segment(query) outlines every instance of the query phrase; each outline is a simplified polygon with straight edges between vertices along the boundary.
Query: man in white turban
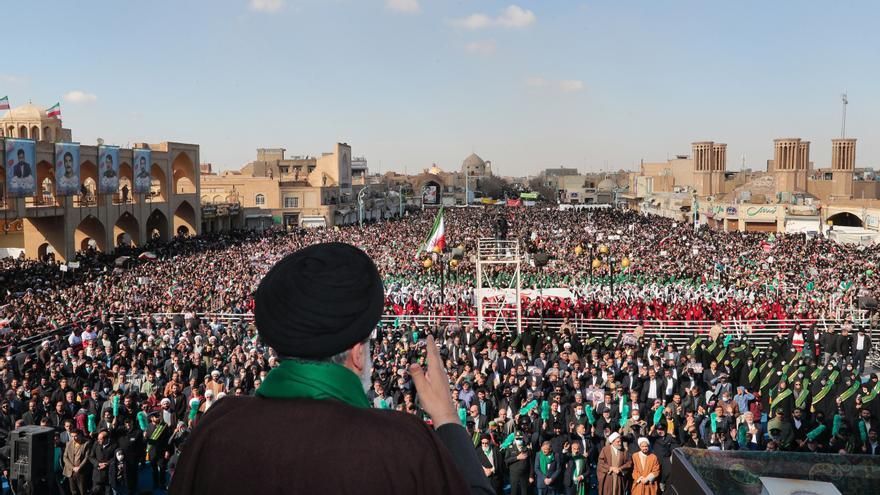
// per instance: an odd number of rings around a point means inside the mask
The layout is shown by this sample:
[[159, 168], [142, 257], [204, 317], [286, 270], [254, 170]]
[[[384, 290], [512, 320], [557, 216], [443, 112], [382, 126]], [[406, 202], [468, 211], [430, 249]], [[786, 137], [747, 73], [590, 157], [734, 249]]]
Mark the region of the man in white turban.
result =
[[622, 444], [620, 435], [615, 431], [607, 439], [606, 445], [600, 452], [598, 461], [597, 472], [599, 495], [623, 495], [626, 488], [626, 474], [632, 467], [631, 462]]
[[644, 437], [640, 437], [637, 442], [640, 450], [632, 458], [632, 476], [633, 482], [631, 495], [657, 495], [659, 491], [660, 465], [656, 455], [649, 453], [650, 447], [650, 441]]

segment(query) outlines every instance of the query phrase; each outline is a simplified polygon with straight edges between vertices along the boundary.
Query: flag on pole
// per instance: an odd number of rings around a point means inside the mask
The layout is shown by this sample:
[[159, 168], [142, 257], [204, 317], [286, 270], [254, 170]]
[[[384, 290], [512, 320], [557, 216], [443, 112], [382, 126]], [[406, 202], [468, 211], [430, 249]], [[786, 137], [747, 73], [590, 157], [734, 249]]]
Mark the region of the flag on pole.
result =
[[[422, 250], [428, 253], [433, 252], [435, 248], [439, 247], [441, 250], [445, 249], [446, 244], [445, 235], [445, 227], [443, 213], [443, 208], [442, 205], [437, 214], [431, 231], [423, 246]], [[421, 253], [421, 250], [417, 255]]]
[[9, 110], [10, 108], [9, 99], [8, 101], [8, 96], [4, 96], [3, 98], [0, 98], [0, 110]]
[[52, 117], [56, 117], [60, 118], [61, 116], [60, 103], [57, 103], [51, 107], [47, 110], [47, 116], [51, 118]]

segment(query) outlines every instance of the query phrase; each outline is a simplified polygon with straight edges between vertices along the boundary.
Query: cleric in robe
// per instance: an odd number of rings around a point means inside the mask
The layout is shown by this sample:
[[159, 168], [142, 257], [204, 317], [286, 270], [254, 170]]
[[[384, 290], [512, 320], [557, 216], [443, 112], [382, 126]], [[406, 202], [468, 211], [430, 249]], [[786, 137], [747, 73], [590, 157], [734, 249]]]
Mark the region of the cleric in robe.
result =
[[385, 292], [376, 266], [365, 253], [345, 243], [311, 245], [282, 259], [265, 275], [255, 294], [255, 320], [261, 340], [278, 354], [279, 365], [271, 370], [256, 392], [256, 397], [226, 397], [213, 404], [194, 429], [183, 450], [171, 484], [171, 495], [316, 493], [333, 494], [494, 494], [481, 468], [476, 452], [451, 400], [448, 377], [433, 338], [427, 338], [427, 370], [415, 364], [409, 368], [422, 408], [432, 417], [433, 429], [415, 416], [391, 410], [370, 409], [365, 390], [371, 382], [370, 338], [382, 314]]

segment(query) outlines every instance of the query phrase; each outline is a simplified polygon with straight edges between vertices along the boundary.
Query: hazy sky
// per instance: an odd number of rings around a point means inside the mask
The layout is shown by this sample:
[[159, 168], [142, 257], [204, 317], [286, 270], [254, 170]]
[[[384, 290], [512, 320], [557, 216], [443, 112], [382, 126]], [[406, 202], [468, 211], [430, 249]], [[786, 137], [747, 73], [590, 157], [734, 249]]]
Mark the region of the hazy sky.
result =
[[880, 1], [783, 1], [369, 0], [39, 1], [15, 2], [4, 11], [5, 65], [0, 71], [0, 97], [8, 94], [13, 107], [31, 100], [47, 107], [61, 100], [64, 123], [79, 142], [92, 143], [100, 136], [108, 143], [169, 140], [200, 143], [202, 160], [223, 168], [237, 168], [254, 158], [256, 147], [285, 147], [289, 154], [320, 154], [337, 141], [350, 142], [355, 155], [366, 155], [372, 171], [419, 171], [435, 162], [445, 169], [459, 168], [463, 158], [474, 150], [503, 174], [527, 174], [549, 166], [572, 166], [584, 171], [636, 167], [640, 159], [657, 162], [677, 153], [689, 153], [692, 140], [728, 142], [728, 167], [737, 170], [743, 153], [749, 166], [762, 167], [772, 154], [772, 138], [792, 136], [812, 140], [812, 160], [820, 167], [830, 163], [830, 139], [840, 134], [840, 92], [849, 92], [847, 135], [858, 138], [857, 165], [880, 167]]

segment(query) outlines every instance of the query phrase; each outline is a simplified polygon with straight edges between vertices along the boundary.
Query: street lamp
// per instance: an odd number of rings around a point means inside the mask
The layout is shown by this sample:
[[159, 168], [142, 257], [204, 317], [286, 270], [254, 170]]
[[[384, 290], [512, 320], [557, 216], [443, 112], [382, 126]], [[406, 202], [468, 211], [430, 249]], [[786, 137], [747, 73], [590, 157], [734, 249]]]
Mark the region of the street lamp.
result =
[[[428, 257], [422, 261], [422, 265], [426, 270], [430, 270], [436, 265], [439, 269], [441, 300], [445, 300], [445, 286], [446, 264], [448, 263], [452, 269], [456, 269], [459, 265], [464, 256], [465, 251], [463, 243], [459, 245], [448, 252], [444, 252], [439, 245], [435, 247]], [[446, 258], [450, 258], [447, 262]]]
[[[614, 298], [614, 285], [615, 265], [619, 262], [621, 267], [625, 269], [629, 267], [631, 263], [628, 257], [624, 256], [622, 259], [618, 260], [614, 255], [610, 254], [610, 248], [603, 244], [598, 247], [598, 255], [592, 259], [591, 266], [591, 279], [592, 277], [592, 270], [602, 267], [603, 265], [608, 267], [610, 276], [610, 283], [611, 297]], [[591, 250], [591, 257], [592, 255], [592, 248]]]

